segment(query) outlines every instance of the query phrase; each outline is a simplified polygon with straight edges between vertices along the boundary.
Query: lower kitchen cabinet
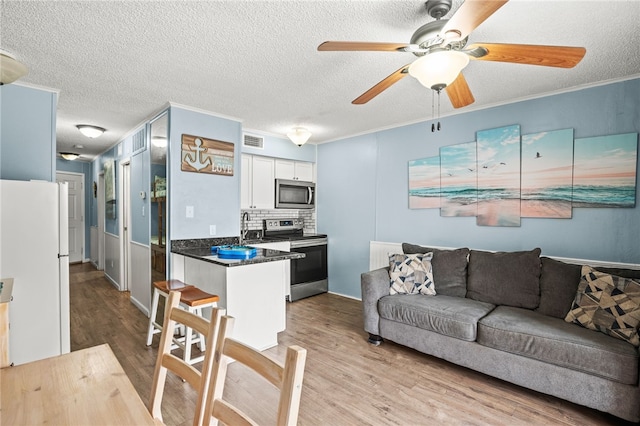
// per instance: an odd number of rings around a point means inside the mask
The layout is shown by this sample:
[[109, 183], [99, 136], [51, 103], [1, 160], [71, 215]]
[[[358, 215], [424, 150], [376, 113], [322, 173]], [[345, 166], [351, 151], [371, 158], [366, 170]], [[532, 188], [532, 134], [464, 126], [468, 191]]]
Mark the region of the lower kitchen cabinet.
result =
[[[259, 350], [277, 346], [277, 333], [286, 329], [285, 292], [285, 285], [288, 281], [290, 261], [284, 260], [235, 266], [223, 266], [202, 260], [172, 253], [172, 278], [177, 279], [220, 297], [219, 306], [227, 309], [227, 314], [236, 318], [233, 333], [234, 338]], [[210, 312], [204, 314], [209, 317]]]

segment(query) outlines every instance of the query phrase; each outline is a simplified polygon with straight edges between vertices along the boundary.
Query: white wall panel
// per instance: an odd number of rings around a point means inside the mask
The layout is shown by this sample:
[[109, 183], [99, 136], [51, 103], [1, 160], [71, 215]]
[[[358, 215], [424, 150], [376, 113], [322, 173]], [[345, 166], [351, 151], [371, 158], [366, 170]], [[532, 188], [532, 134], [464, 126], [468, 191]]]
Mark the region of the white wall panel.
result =
[[90, 226], [90, 261], [94, 266], [98, 267], [98, 230], [97, 226]]
[[133, 242], [129, 246], [129, 252], [131, 256], [131, 273], [129, 285], [131, 294], [130, 298], [132, 303], [149, 317], [151, 301], [151, 282], [150, 247]]
[[115, 287], [122, 291], [119, 281], [120, 273], [120, 238], [117, 236], [109, 233], [105, 233], [105, 265], [104, 269], [106, 278], [110, 280]]

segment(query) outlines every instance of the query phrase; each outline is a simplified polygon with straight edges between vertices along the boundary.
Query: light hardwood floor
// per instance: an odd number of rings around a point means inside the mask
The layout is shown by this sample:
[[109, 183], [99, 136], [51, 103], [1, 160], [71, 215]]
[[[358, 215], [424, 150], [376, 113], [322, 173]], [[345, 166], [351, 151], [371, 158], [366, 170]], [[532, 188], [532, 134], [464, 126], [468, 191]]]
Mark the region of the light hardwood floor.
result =
[[[296, 344], [308, 349], [299, 420], [299, 425], [517, 425], [521, 424], [550, 425], [618, 425], [626, 423], [617, 418], [549, 396], [531, 391], [449, 363], [390, 342], [375, 347], [366, 342], [360, 301], [330, 294], [325, 294], [287, 304], [287, 330], [279, 335], [279, 346], [267, 351], [282, 360], [285, 346]], [[128, 293], [119, 292], [97, 271], [89, 264], [71, 266], [71, 349], [76, 350], [104, 343], [110, 345], [143, 400], [148, 402], [159, 338], [157, 334], [151, 347], [145, 346], [148, 319], [130, 302]], [[266, 424], [274, 424], [276, 394], [268, 383], [249, 375], [239, 363], [230, 364], [225, 394], [247, 412]], [[188, 385], [172, 375], [168, 378], [163, 409], [165, 423], [169, 425], [189, 425], [195, 405], [195, 393]]]

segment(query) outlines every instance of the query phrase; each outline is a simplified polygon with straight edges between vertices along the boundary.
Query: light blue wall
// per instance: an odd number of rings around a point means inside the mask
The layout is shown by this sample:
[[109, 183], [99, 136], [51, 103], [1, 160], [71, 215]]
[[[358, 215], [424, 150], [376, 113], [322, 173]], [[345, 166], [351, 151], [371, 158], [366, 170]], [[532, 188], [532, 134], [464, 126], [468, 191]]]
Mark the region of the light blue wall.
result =
[[[376, 165], [378, 156], [375, 133], [345, 140], [339, 143], [331, 143], [320, 145], [318, 149], [317, 188], [317, 205], [316, 210], [318, 225], [318, 232], [328, 234], [328, 257], [330, 290], [338, 293], [355, 295], [347, 284], [352, 284], [355, 271], [368, 269], [369, 259], [368, 249], [364, 250], [375, 233], [376, 223]], [[359, 289], [359, 279], [357, 283]]]
[[0, 86], [0, 179], [23, 180], [29, 180], [34, 179], [55, 182], [56, 159], [56, 140], [55, 133], [56, 121], [57, 93], [11, 84]]
[[242, 146], [242, 153], [272, 157], [289, 159], [297, 161], [316, 162], [316, 144], [306, 144], [300, 147], [294, 144], [287, 138], [281, 138], [271, 135], [259, 132], [249, 131], [244, 131], [248, 134], [256, 136], [260, 136], [264, 138], [263, 149]]
[[[150, 221], [150, 217], [153, 218], [150, 200], [151, 189], [150, 160], [150, 150], [146, 149], [137, 153], [131, 157], [130, 166], [130, 192], [131, 198], [130, 202], [131, 220], [131, 240], [145, 245], [149, 244]], [[142, 190], [146, 197], [143, 200], [140, 196]]]
[[[242, 132], [241, 123], [234, 121], [172, 106], [170, 110], [170, 137], [168, 189], [170, 199], [169, 222], [170, 239], [210, 238], [209, 225], [216, 225], [217, 231], [216, 237], [231, 237], [239, 235], [240, 210], [240, 147]], [[181, 134], [187, 134], [234, 143], [234, 176], [227, 176], [187, 172], [181, 171]], [[186, 218], [186, 206], [194, 206], [194, 218]]]
[[89, 259], [91, 255], [90, 250], [90, 234], [89, 230], [91, 219], [91, 214], [93, 207], [97, 202], [97, 199], [93, 197], [93, 192], [92, 163], [81, 161], [70, 161], [58, 158], [56, 160], [56, 170], [62, 172], [80, 173], [84, 175], [84, 196], [85, 200], [84, 207], [85, 229], [85, 249], [84, 258]]
[[476, 226], [475, 218], [440, 217], [438, 209], [408, 210], [408, 161], [426, 157], [439, 156], [439, 147], [474, 141], [476, 131], [514, 124], [520, 124], [522, 134], [574, 127], [576, 138], [636, 132], [640, 132], [640, 79], [627, 81], [441, 118], [442, 130], [432, 134], [430, 121], [318, 146], [318, 231], [329, 235], [329, 279], [331, 291], [360, 298], [360, 274], [368, 269], [369, 241], [409, 242], [446, 246], [496, 250], [525, 250], [540, 246], [546, 255], [640, 264], [640, 208], [636, 191], [636, 208], [618, 209], [573, 209], [573, 219], [541, 219], [523, 218], [520, 227], [509, 228]]

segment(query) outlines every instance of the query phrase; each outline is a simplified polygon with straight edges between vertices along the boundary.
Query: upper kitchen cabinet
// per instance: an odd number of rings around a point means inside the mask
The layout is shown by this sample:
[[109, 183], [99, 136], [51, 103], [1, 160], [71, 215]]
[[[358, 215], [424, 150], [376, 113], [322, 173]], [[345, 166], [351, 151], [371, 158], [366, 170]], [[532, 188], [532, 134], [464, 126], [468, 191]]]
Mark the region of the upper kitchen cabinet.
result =
[[273, 209], [275, 201], [275, 191], [274, 160], [273, 158], [243, 154], [241, 160], [241, 209]]
[[287, 179], [314, 182], [313, 163], [281, 159], [275, 159], [275, 178], [280, 179]]

